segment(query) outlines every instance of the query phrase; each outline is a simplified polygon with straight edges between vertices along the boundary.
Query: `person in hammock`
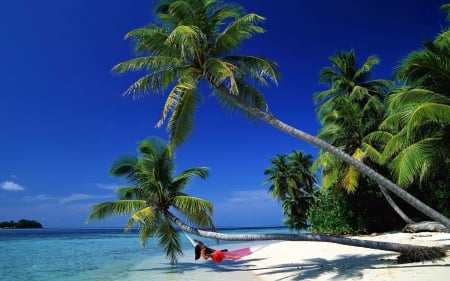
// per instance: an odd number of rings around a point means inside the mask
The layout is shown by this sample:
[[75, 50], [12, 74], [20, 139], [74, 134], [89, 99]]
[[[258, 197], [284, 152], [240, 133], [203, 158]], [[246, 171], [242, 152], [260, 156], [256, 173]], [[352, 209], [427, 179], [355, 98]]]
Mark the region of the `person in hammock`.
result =
[[195, 251], [195, 260], [199, 260], [200, 256], [204, 258], [206, 260], [210, 258], [216, 263], [220, 263], [225, 257], [225, 256], [224, 252], [228, 252], [228, 250], [226, 249], [220, 250], [216, 250], [208, 247], [203, 244], [203, 242], [197, 240], [193, 240], [196, 242]]

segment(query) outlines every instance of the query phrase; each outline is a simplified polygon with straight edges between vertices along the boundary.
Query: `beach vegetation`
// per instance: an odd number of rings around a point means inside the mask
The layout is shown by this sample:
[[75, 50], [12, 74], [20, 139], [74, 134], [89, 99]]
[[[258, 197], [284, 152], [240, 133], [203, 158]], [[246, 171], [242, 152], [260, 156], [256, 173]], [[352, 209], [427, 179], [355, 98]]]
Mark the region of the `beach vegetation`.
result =
[[179, 231], [171, 221], [172, 211], [181, 216], [188, 222], [200, 227], [215, 229], [212, 219], [213, 211], [213, 205], [209, 201], [186, 194], [184, 190], [194, 177], [205, 179], [208, 175], [208, 167], [197, 167], [186, 169], [175, 176], [175, 153], [170, 145], [158, 138], [153, 137], [140, 142], [137, 150], [138, 156], [131, 155], [119, 157], [112, 165], [110, 169], [110, 175], [124, 178], [129, 186], [121, 187], [116, 190], [118, 201], [103, 202], [93, 205], [86, 222], [96, 219], [101, 220], [113, 216], [130, 216], [125, 228], [127, 231], [137, 224], [141, 241], [144, 246], [149, 238], [157, 238], [161, 247], [165, 249], [167, 257], [173, 265], [182, 254], [181, 241]]
[[[450, 208], [447, 203], [450, 199], [450, 189], [447, 183], [450, 181], [450, 176], [448, 172], [450, 168], [450, 74], [450, 29], [445, 29], [432, 41], [428, 41], [423, 44], [423, 48], [409, 53], [395, 69], [394, 76], [398, 84], [389, 94], [386, 99], [386, 117], [380, 125], [378, 130], [369, 134], [366, 138], [369, 142], [375, 142], [379, 145], [373, 150], [380, 156], [375, 158], [378, 163], [387, 167], [390, 171], [395, 182], [406, 188], [419, 199], [435, 207], [447, 217], [450, 213]], [[449, 13], [448, 5], [443, 5], [443, 10]]]
[[[317, 105], [317, 116], [322, 125], [317, 137], [326, 141], [386, 176], [389, 177], [388, 170], [374, 160], [380, 155], [373, 153], [375, 144], [367, 143], [365, 137], [377, 129], [385, 116], [385, 97], [394, 84], [391, 80], [379, 79], [371, 80], [373, 67], [379, 64], [379, 58], [372, 54], [359, 66], [354, 50], [337, 52], [329, 58], [331, 65], [323, 68], [319, 75], [319, 81], [327, 86], [327, 89], [314, 94], [314, 100]], [[324, 230], [328, 233], [347, 231], [355, 233], [363, 231], [372, 232], [386, 231], [393, 227], [397, 227], [401, 220], [392, 220], [392, 218], [401, 218], [407, 223], [413, 222], [394, 201], [386, 190], [366, 176], [361, 174], [358, 170], [327, 151], [321, 149], [313, 167], [321, 174], [321, 192], [316, 193], [319, 202], [333, 200], [346, 210], [345, 214], [336, 216], [336, 210], [326, 210], [321, 206], [317, 206], [309, 211], [311, 216], [318, 225], [310, 229], [313, 231]], [[377, 210], [386, 208], [386, 201], [401, 216], [396, 216], [390, 211], [384, 212], [380, 214]], [[318, 218], [325, 217], [328, 211], [330, 216], [337, 220], [323, 220]], [[342, 224], [342, 229], [335, 224], [340, 220]], [[333, 222], [327, 227], [327, 221]], [[333, 199], [329, 197], [333, 195], [337, 197]], [[327, 191], [332, 188], [332, 192]]]
[[[181, 144], [191, 135], [195, 111], [202, 99], [199, 91], [201, 82], [210, 87], [213, 96], [217, 98], [223, 106], [232, 112], [239, 112], [252, 120], [261, 120], [283, 132], [305, 141], [333, 155], [395, 194], [429, 217], [446, 225], [450, 225], [450, 220], [356, 158], [329, 143], [291, 126], [277, 119], [271, 111], [264, 97], [256, 86], [277, 84], [279, 75], [276, 63], [266, 58], [249, 55], [239, 55], [234, 53], [245, 40], [265, 31], [260, 25], [264, 18], [254, 13], [246, 13], [240, 5], [214, 0], [181, 0], [177, 1], [159, 0], [155, 7], [155, 23], [129, 32], [124, 38], [133, 40], [136, 57], [122, 62], [113, 67], [113, 72], [121, 74], [134, 71], [145, 73], [123, 93], [137, 97], [150, 93], [157, 94], [168, 92], [157, 126], [167, 123], [170, 145], [177, 146]], [[364, 94], [363, 91], [354, 93], [358, 95]]]
[[315, 176], [311, 170], [312, 162], [312, 155], [307, 155], [299, 151], [295, 150], [288, 155], [278, 155], [270, 160], [271, 166], [264, 171], [264, 174], [268, 176], [263, 183], [270, 183], [269, 192], [273, 198], [277, 198], [278, 202], [282, 202], [282, 210], [285, 216], [282, 222], [292, 230], [302, 230], [308, 227], [307, 212], [313, 200], [314, 185], [316, 184], [316, 180]]

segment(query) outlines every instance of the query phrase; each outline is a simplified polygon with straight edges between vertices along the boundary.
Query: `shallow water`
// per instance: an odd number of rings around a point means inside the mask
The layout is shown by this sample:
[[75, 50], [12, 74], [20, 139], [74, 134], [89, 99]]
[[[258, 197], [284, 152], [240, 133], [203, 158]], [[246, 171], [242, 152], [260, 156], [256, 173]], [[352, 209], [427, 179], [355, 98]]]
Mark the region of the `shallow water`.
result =
[[[182, 235], [183, 241], [182, 245], [184, 254], [176, 266], [172, 266], [166, 258], [163, 250], [158, 247], [155, 239], [150, 239], [145, 248], [141, 246], [137, 232], [124, 233], [122, 229], [46, 229], [28, 230], [0, 229], [0, 272], [2, 281], [55, 281], [62, 280], [66, 281], [143, 280], [165, 281], [190, 280], [236, 280], [259, 280], [252, 272], [245, 261], [225, 261], [219, 264], [202, 260], [195, 261], [193, 248], [187, 238]], [[244, 246], [261, 246], [268, 242], [222, 242], [217, 246], [214, 240], [198, 238], [214, 248], [222, 248], [235, 249]], [[220, 231], [226, 233], [265, 233], [290, 232], [284, 228], [258, 228], [244, 229], [240, 228]]]

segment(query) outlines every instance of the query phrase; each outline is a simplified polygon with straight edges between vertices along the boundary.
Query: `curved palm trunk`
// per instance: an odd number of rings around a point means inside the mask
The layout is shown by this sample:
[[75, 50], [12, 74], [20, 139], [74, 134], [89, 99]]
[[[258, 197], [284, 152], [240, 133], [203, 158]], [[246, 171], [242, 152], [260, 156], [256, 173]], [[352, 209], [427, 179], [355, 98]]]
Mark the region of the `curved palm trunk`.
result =
[[[237, 106], [248, 113], [262, 120], [268, 124], [281, 131], [300, 139], [331, 153], [347, 163], [352, 165], [362, 173], [375, 181], [379, 184], [392, 192], [418, 210], [427, 216], [439, 222], [448, 227], [450, 227], [450, 219], [446, 217], [422, 202], [389, 180], [366, 165], [326, 142], [293, 127], [275, 118], [271, 113], [267, 113], [257, 108], [252, 107], [248, 105], [235, 96], [228, 94], [227, 97]], [[218, 87], [216, 88], [220, 89], [223, 87]]]
[[397, 205], [389, 194], [384, 187], [380, 186], [379, 187], [381, 191], [388, 203], [393, 209], [407, 224], [411, 224], [415, 222], [407, 216]]
[[168, 217], [178, 226], [184, 231], [193, 234], [203, 237], [228, 241], [266, 241], [270, 240], [289, 241], [310, 241], [327, 242], [346, 245], [350, 246], [368, 248], [387, 251], [397, 252], [402, 254], [398, 257], [398, 261], [404, 263], [439, 259], [446, 256], [445, 249], [438, 247], [429, 247], [412, 245], [397, 243], [376, 241], [356, 239], [319, 234], [226, 234], [202, 230], [188, 226], [171, 213], [167, 212]]

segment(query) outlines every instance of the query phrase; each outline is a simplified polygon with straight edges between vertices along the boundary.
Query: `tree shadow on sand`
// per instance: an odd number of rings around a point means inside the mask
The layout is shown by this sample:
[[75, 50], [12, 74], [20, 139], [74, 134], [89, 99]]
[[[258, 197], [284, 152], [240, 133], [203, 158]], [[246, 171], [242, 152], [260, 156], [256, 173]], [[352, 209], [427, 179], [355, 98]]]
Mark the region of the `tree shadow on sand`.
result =
[[[219, 273], [250, 272], [256, 275], [263, 276], [268, 276], [278, 274], [283, 274], [287, 280], [296, 280], [315, 279], [325, 275], [337, 280], [344, 280], [353, 278], [358, 280], [363, 278], [363, 270], [368, 269], [380, 269], [392, 267], [398, 268], [417, 267], [442, 266], [437, 264], [405, 264], [397, 265], [395, 257], [390, 257], [383, 254], [376, 254], [372, 255], [342, 255], [337, 258], [332, 260], [328, 260], [320, 258], [306, 259], [299, 258], [299, 263], [276, 264], [261, 268], [252, 263], [264, 259], [249, 259], [234, 261], [223, 261], [222, 263], [216, 264], [211, 261], [181, 262], [171, 267], [168, 263], [160, 263], [160, 266], [145, 267], [130, 269], [131, 272], [161, 272], [165, 274], [178, 274], [182, 275], [191, 273], [195, 274], [196, 271], [200, 270], [207, 273]], [[284, 278], [275, 280], [283, 280]]]
[[[371, 255], [342, 255], [337, 258], [332, 260], [328, 260], [320, 258], [305, 259], [298, 263], [278, 264], [263, 268], [254, 268], [250, 269], [260, 276], [277, 274], [280, 273], [287, 277], [276, 280], [281, 280], [289, 278], [289, 280], [306, 280], [319, 278], [323, 275], [328, 275], [330, 279], [337, 280], [343, 280], [352, 279], [361, 280], [363, 277], [363, 270], [368, 269], [380, 269], [392, 267], [399, 268], [426, 267], [447, 266], [449, 265], [429, 264], [397, 264], [395, 258], [388, 257], [384, 254], [375, 254]], [[264, 272], [258, 272], [262, 270]]]

